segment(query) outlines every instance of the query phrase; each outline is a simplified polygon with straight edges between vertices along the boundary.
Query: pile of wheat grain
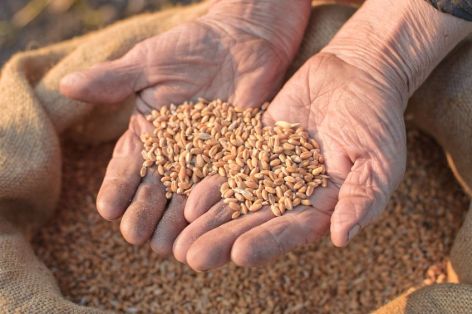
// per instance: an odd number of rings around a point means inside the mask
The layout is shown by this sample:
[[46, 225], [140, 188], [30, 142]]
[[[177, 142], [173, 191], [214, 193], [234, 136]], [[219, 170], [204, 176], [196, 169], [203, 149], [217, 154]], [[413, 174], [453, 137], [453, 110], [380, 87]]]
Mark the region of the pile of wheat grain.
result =
[[311, 206], [310, 197], [317, 187], [326, 187], [328, 177], [325, 173], [324, 160], [318, 144], [314, 139], [310, 139], [308, 134], [299, 124], [280, 121], [273, 126], [262, 127], [262, 117], [265, 107], [244, 109], [235, 107], [228, 103], [220, 100], [208, 101], [201, 99], [196, 103], [186, 102], [178, 106], [172, 105], [162, 107], [159, 111], [155, 110], [145, 118], [155, 126], [152, 134], [145, 133], [141, 137], [144, 147], [142, 154], [144, 160], [140, 176], [145, 176], [150, 169], [161, 176], [161, 181], [166, 188], [166, 197], [171, 198], [173, 193], [189, 195], [193, 186], [206, 177], [215, 174], [227, 178], [227, 182], [221, 186], [221, 196], [233, 211], [232, 217], [237, 219], [240, 215], [260, 210], [264, 206], [270, 206], [274, 215], [279, 216], [299, 205]]
[[229, 265], [219, 270], [203, 273], [196, 273], [172, 259], [159, 258], [147, 245], [136, 247], [131, 246], [122, 239], [119, 229], [119, 221], [111, 223], [102, 219], [96, 211], [95, 200], [115, 143], [96, 146], [85, 146], [74, 143], [66, 143], [64, 150], [63, 190], [56, 217], [35, 236], [35, 251], [51, 270], [58, 280], [59, 286], [67, 298], [77, 303], [112, 310], [121, 313], [268, 313], [367, 313], [387, 302], [410, 287], [444, 281], [445, 273], [444, 264], [457, 231], [470, 201], [453, 179], [441, 150], [433, 141], [411, 129], [408, 133], [408, 164], [404, 180], [393, 196], [386, 211], [379, 221], [365, 229], [345, 249], [334, 248], [327, 238], [320, 242], [301, 248], [274, 261], [266, 267], [246, 269]]

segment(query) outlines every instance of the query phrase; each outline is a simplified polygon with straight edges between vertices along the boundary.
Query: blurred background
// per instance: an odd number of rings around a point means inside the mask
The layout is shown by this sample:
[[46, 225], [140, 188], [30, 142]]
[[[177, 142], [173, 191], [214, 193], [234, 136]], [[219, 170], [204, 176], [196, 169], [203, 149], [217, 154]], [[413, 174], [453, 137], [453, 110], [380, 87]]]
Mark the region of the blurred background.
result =
[[0, 65], [6, 62], [13, 53], [19, 50], [32, 49], [88, 32], [102, 27], [112, 22], [138, 13], [155, 11], [169, 6], [188, 4], [199, 0], [0, 0]]

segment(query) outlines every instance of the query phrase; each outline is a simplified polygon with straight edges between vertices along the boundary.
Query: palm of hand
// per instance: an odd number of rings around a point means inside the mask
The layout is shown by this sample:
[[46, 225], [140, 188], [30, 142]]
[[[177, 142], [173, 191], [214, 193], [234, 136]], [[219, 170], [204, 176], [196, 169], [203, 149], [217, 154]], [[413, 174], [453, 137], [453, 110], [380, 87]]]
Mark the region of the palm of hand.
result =
[[269, 107], [264, 117], [265, 123], [269, 124], [281, 120], [300, 123], [320, 143], [330, 178], [328, 188], [317, 190], [312, 197], [313, 208], [299, 208], [280, 217], [273, 217], [269, 211], [257, 213], [232, 221], [224, 213], [224, 207], [215, 205], [207, 211], [200, 206], [194, 209], [199, 213], [204, 213], [184, 230], [177, 240], [175, 249], [176, 257], [197, 269], [209, 269], [223, 265], [231, 259], [239, 265], [255, 265], [263, 263], [300, 245], [317, 240], [331, 228], [331, 238], [336, 245], [342, 246], [362, 227], [371, 221], [385, 206], [391, 193], [403, 175], [406, 156], [404, 124], [400, 98], [384, 89], [367, 73], [351, 66], [331, 55], [319, 54], [306, 63], [284, 87]]
[[240, 30], [228, 24], [218, 24], [209, 19], [192, 22], [172, 30], [158, 37], [147, 40], [141, 43], [131, 52], [129, 57], [138, 60], [143, 60], [145, 67], [136, 69], [136, 75], [133, 79], [135, 83], [135, 91], [140, 90], [140, 102], [138, 102], [138, 110], [147, 111], [145, 107], [155, 108], [172, 103], [178, 104], [184, 101], [201, 97], [212, 99], [224, 99], [241, 106], [256, 106], [273, 95], [280, 83], [289, 61], [284, 52], [276, 49], [265, 39], [244, 30]]
[[[374, 219], [385, 206], [391, 193], [399, 183], [403, 176], [406, 158], [405, 130], [401, 100], [392, 91], [386, 91], [367, 73], [345, 63], [334, 56], [320, 54], [299, 72], [300, 80], [303, 75], [308, 82], [305, 86], [288, 86], [288, 90], [281, 94], [282, 99], [276, 99], [267, 112], [267, 119], [276, 121], [284, 117], [300, 123], [320, 142], [330, 178], [331, 185], [327, 191], [319, 191], [320, 199], [314, 200], [318, 209], [335, 214], [331, 219], [333, 242], [338, 245], [345, 245], [348, 239], [344, 237], [356, 223], [363, 227]], [[288, 102], [292, 106], [278, 106]]]
[[[233, 26], [228, 22], [222, 23], [210, 18], [202, 18], [140, 43], [121, 59], [96, 66], [88, 71], [79, 74], [79, 79], [65, 80], [61, 87], [63, 93], [70, 97], [93, 103], [116, 103], [139, 91], [135, 113], [131, 117], [128, 129], [118, 141], [97, 199], [97, 208], [103, 217], [110, 220], [121, 218], [121, 231], [125, 239], [132, 244], [141, 244], [151, 239], [152, 248], [163, 255], [168, 255], [172, 250], [173, 243], [178, 234], [187, 224], [184, 215], [186, 198], [177, 194], [167, 203], [159, 176], [151, 173], [141, 180], [139, 173], [142, 161], [141, 153], [142, 145], [139, 138], [142, 133], [152, 131], [152, 126], [142, 115], [162, 106], [200, 97], [211, 99], [226, 99], [240, 106], [256, 106], [271, 98], [279, 86], [290, 60], [290, 53], [280, 47], [276, 49], [266, 38], [274, 35], [263, 33], [251, 33], [251, 28], [244, 30], [240, 24]], [[301, 34], [304, 26], [302, 22], [299, 29], [292, 30], [296, 34]], [[294, 52], [297, 47], [290, 47]]]

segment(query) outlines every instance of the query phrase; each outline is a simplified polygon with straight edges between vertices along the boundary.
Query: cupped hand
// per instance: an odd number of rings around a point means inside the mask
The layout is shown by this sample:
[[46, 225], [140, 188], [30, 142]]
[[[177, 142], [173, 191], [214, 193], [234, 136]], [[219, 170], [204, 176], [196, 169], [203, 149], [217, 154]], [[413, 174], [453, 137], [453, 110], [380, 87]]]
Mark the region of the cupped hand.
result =
[[377, 217], [385, 207], [390, 196], [403, 177], [406, 160], [405, 129], [403, 115], [406, 96], [382, 80], [357, 67], [351, 65], [332, 54], [320, 53], [309, 60], [286, 84], [270, 105], [264, 117], [264, 122], [269, 125], [281, 120], [301, 124], [320, 144], [326, 167], [330, 179], [327, 188], [318, 188], [310, 199], [313, 206], [299, 207], [279, 217], [274, 217], [269, 208], [231, 221], [231, 211], [218, 199], [194, 202], [204, 190], [218, 190], [216, 179], [206, 187], [200, 186], [189, 195], [189, 202], [196, 205], [186, 207], [186, 215], [195, 219], [177, 238], [174, 248], [174, 254], [180, 261], [188, 263], [195, 270], [206, 270], [218, 267], [232, 260], [238, 265], [251, 266], [262, 264], [300, 245], [316, 241], [330, 230], [332, 242], [337, 246], [345, 246], [360, 230]]
[[[150, 172], [141, 180], [140, 171], [142, 162], [140, 134], [152, 131], [152, 125], [142, 116], [164, 105], [176, 104], [199, 97], [210, 99], [222, 98], [240, 106], [256, 106], [271, 98], [280, 86], [284, 74], [299, 45], [309, 15], [309, 1], [284, 1], [273, 7], [269, 1], [251, 1], [243, 5], [238, 1], [220, 0], [201, 18], [139, 43], [122, 58], [95, 66], [89, 70], [72, 74], [64, 78], [61, 84], [61, 92], [69, 97], [94, 104], [109, 104], [120, 103], [132, 94], [138, 93], [136, 111], [131, 117], [128, 130], [122, 135], [116, 145], [97, 199], [97, 207], [100, 214], [107, 220], [121, 219], [121, 231], [125, 239], [132, 244], [141, 244], [151, 239], [152, 248], [163, 255], [171, 253], [174, 240], [187, 223], [184, 216], [185, 196], [175, 194], [170, 201], [166, 201], [164, 188], [157, 173]], [[220, 196], [205, 191], [206, 201]], [[289, 9], [292, 14], [288, 17], [284, 16]], [[214, 178], [208, 178], [207, 182], [213, 182]]]

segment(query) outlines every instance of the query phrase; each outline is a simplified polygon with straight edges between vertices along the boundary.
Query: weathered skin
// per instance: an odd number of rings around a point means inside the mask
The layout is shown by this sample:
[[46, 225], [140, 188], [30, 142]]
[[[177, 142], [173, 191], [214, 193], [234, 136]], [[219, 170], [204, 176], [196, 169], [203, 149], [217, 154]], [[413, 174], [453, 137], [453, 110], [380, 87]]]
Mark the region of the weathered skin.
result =
[[329, 45], [319, 54], [311, 58], [290, 80], [272, 102], [265, 117], [266, 124], [279, 119], [302, 123], [320, 143], [331, 179], [328, 188], [317, 190], [313, 198], [314, 208], [299, 208], [281, 217], [275, 217], [267, 210], [230, 222], [228, 212], [220, 203], [203, 205], [195, 200], [202, 191], [216, 191], [216, 187], [202, 185], [190, 195], [188, 204], [198, 204], [186, 209], [186, 218], [198, 217], [179, 236], [174, 247], [174, 256], [198, 270], [206, 270], [218, 267], [231, 260], [244, 267], [263, 264], [299, 245], [315, 241], [330, 230], [332, 242], [337, 246], [344, 246], [365, 226], [377, 217], [383, 211], [388, 200], [403, 176], [406, 156], [405, 133], [403, 114], [408, 98], [450, 50], [472, 30], [472, 24], [439, 12], [422, 0], [369, 0], [340, 31]]
[[[239, 265], [258, 265], [292, 249], [296, 246], [318, 240], [330, 229], [335, 244], [344, 245], [353, 223], [365, 226], [385, 207], [390, 195], [403, 176], [406, 158], [405, 129], [402, 110], [393, 108], [399, 108], [400, 96], [382, 88], [369, 74], [346, 63], [332, 54], [320, 53], [308, 61], [291, 79], [272, 102], [264, 118], [267, 124], [280, 120], [300, 123], [320, 144], [330, 178], [328, 188], [318, 188], [311, 199], [314, 206], [298, 208], [275, 219], [268, 208], [265, 213], [253, 214], [227, 223], [229, 216], [215, 215], [216, 209], [211, 209], [193, 222], [182, 232], [176, 243], [176, 257], [182, 261], [186, 260], [194, 269], [208, 269], [220, 266], [231, 258]], [[195, 207], [188, 210], [206, 211]], [[194, 242], [195, 234], [202, 234]], [[212, 228], [206, 227], [210, 220]], [[193, 192], [188, 203], [194, 198]]]
[[187, 223], [184, 217], [185, 198], [177, 195], [167, 204], [159, 177], [155, 175], [148, 175], [141, 181], [139, 171], [142, 160], [141, 154], [142, 146], [138, 136], [153, 127], [140, 115], [161, 106], [201, 97], [209, 99], [222, 98], [240, 106], [257, 106], [272, 98], [280, 87], [285, 72], [294, 57], [302, 38], [309, 16], [310, 0], [280, 1], [276, 7], [269, 1], [215, 0], [209, 12], [198, 20], [178, 27], [168, 32], [140, 43], [121, 59], [98, 65], [87, 71], [73, 74], [64, 78], [60, 89], [66, 96], [91, 103], [102, 104], [119, 103], [133, 93], [139, 93], [136, 113], [131, 117], [129, 128], [118, 141], [97, 199], [98, 212], [107, 220], [121, 219], [121, 231], [125, 239], [132, 244], [141, 244], [151, 239], [151, 247], [163, 256], [171, 253], [174, 240]]
[[[97, 201], [100, 213], [107, 219], [116, 219], [122, 216], [122, 233], [129, 242], [140, 245], [152, 236], [151, 245], [159, 253], [168, 254], [172, 249], [176, 258], [197, 270], [206, 270], [218, 267], [232, 260], [239, 265], [250, 266], [262, 264], [300, 245], [317, 240], [330, 230], [333, 244], [344, 247], [361, 229], [378, 216], [403, 176], [406, 156], [403, 114], [408, 98], [446, 54], [472, 30], [471, 24], [437, 11], [423, 0], [368, 0], [321, 53], [311, 58], [291, 79], [273, 100], [264, 118], [267, 125], [279, 119], [302, 123], [320, 143], [331, 179], [327, 189], [318, 189], [313, 197], [314, 208], [299, 208], [281, 217], [274, 218], [267, 209], [231, 222], [231, 212], [222, 204], [219, 194], [220, 177], [208, 177], [196, 186], [187, 200], [178, 196], [173, 198], [164, 214], [163, 192], [157, 177], [148, 175], [141, 183], [138, 175], [141, 162], [139, 134], [149, 126], [138, 113], [132, 117], [129, 129], [118, 142]], [[227, 1], [221, 0], [203, 22], [192, 23], [140, 44], [121, 60], [99, 66], [82, 74], [79, 80], [66, 80], [62, 86], [65, 94], [78, 99], [100, 103], [118, 102], [131, 93], [141, 91], [141, 100], [137, 107], [139, 111], [200, 96], [227, 99], [238, 105], [257, 105], [274, 95], [284, 72], [294, 55], [307, 20], [308, 1], [289, 2], [290, 9], [270, 5], [269, 1]], [[281, 15], [277, 19], [254, 9], [269, 5], [271, 14]], [[245, 15], [237, 11], [242, 7]]]

